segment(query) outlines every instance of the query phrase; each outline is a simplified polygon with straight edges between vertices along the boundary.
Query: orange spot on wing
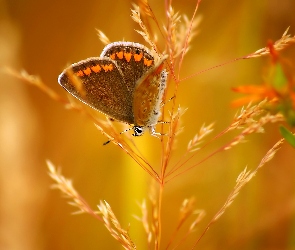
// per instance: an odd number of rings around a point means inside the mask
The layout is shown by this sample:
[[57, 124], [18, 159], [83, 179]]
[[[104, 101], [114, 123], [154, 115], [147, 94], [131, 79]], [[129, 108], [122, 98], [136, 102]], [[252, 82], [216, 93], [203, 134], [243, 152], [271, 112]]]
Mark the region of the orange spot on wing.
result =
[[105, 64], [107, 65], [102, 65], [102, 69], [103, 68], [105, 72], [110, 71], [114, 70], [113, 69], [113, 64]]
[[93, 72], [97, 73], [101, 71], [101, 67], [98, 65], [94, 65], [96, 66], [92, 66], [91, 69]]
[[125, 51], [124, 56], [127, 62], [129, 62], [131, 60], [132, 54], [130, 52], [126, 52]]
[[114, 53], [113, 53], [109, 56], [112, 60], [116, 60], [115, 59], [116, 54]]
[[136, 61], [140, 61], [142, 59], [143, 55], [142, 51], [140, 54], [134, 54], [134, 60]]
[[80, 71], [76, 72], [76, 74], [79, 78], [80, 77], [84, 76], [84, 74], [82, 70], [78, 70]]
[[116, 54], [119, 59], [123, 59], [123, 51], [119, 51], [121, 52], [117, 52]]
[[149, 66], [151, 66], [153, 62], [153, 60], [150, 60], [146, 58], [144, 58], [144, 65]]
[[84, 70], [83, 69], [84, 74], [88, 76], [89, 75], [91, 74], [91, 69], [89, 67], [87, 68]]

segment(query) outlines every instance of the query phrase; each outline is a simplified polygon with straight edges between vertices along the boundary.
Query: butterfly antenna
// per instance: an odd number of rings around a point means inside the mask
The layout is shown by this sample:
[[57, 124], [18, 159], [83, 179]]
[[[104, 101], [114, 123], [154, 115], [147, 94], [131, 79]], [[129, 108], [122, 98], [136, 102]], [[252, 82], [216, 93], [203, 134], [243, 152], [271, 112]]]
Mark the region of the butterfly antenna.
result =
[[[129, 127], [129, 128], [124, 130], [120, 132], [120, 135], [127, 132], [133, 128], [134, 127]], [[113, 138], [111, 139], [110, 139], [107, 141], [103, 143], [103, 147], [104, 146], [108, 144], [113, 140], [115, 139]]]

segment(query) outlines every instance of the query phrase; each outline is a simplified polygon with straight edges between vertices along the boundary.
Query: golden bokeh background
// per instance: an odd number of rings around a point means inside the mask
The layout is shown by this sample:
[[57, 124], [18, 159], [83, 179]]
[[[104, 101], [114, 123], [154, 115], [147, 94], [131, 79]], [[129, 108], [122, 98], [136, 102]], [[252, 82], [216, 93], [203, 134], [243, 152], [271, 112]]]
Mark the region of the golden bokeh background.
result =
[[[112, 207], [123, 227], [127, 228], [138, 249], [147, 249], [146, 238], [141, 224], [133, 216], [141, 214], [137, 203], [147, 198], [151, 179], [140, 167], [121, 150], [112, 144], [101, 146], [106, 139], [85, 115], [65, 109], [63, 105], [51, 99], [37, 88], [1, 71], [0, 86], [0, 194], [1, 199], [0, 222], [0, 249], [20, 249], [24, 250], [57, 249], [122, 249], [100, 222], [87, 215], [71, 215], [76, 210], [66, 202], [59, 191], [50, 189], [53, 182], [49, 177], [45, 161], [48, 159], [61, 168], [64, 175], [72, 179], [75, 187], [94, 209], [100, 200], [106, 200]], [[47, 85], [63, 97], [67, 94], [57, 83], [57, 77], [66, 65], [93, 56], [99, 56], [103, 46], [98, 39], [96, 29], [100, 29], [113, 41], [123, 40], [144, 43], [143, 39], [133, 30], [140, 28], [130, 18], [132, 1], [98, 0], [68, 1], [0, 0], [0, 65], [40, 76]], [[263, 167], [258, 174], [242, 191], [230, 208], [211, 228], [198, 245], [199, 249], [295, 249], [295, 151], [286, 143], [272, 161]], [[246, 55], [266, 46], [268, 40], [278, 40], [289, 25], [291, 35], [295, 33], [295, 0], [241, 0], [207, 1], [203, 0], [197, 13], [203, 17], [198, 36], [194, 39], [181, 71], [181, 78], [234, 58]], [[280, 138], [277, 124], [267, 125], [265, 133], [252, 135], [247, 143], [241, 144], [228, 151], [216, 155], [197, 167], [172, 181], [165, 187], [163, 203], [163, 218], [162, 249], [164, 249], [177, 222], [180, 205], [185, 198], [196, 197], [196, 208], [206, 210], [206, 215], [195, 231], [179, 249], [188, 249], [201, 233], [214, 214], [219, 210], [234, 186], [238, 175], [247, 165], [250, 170], [256, 167], [264, 155]], [[175, 163], [184, 151], [188, 142], [197, 132], [203, 123], [215, 122], [215, 135], [230, 124], [237, 109], [231, 107], [230, 103], [240, 96], [230, 90], [233, 86], [263, 83], [263, 74], [269, 62], [269, 57], [241, 61], [206, 72], [181, 83], [179, 91], [178, 101], [181, 106], [188, 109], [182, 118], [183, 133], [179, 135], [177, 146], [171, 162]], [[143, 138], [135, 138], [144, 154], [157, 170], [160, 164], [159, 141], [146, 133]], [[191, 17], [196, 1], [180, 1], [172, 3], [176, 11]], [[161, 24], [165, 22], [164, 1], [151, 0], [150, 4]], [[195, 163], [231, 139], [226, 136], [201, 152], [191, 163]], [[294, 46], [284, 50], [283, 56], [295, 59]]]

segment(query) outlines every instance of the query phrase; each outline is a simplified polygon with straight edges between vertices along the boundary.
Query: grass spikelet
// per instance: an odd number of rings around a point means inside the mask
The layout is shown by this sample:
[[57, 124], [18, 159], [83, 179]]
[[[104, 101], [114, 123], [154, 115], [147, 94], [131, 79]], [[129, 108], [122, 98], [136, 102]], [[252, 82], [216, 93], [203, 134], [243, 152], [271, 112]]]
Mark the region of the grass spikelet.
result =
[[194, 210], [193, 212], [193, 216], [195, 216], [195, 218], [191, 224], [187, 231], [184, 235], [183, 237], [175, 247], [176, 248], [182, 245], [186, 239], [187, 239], [190, 234], [194, 233], [195, 230], [197, 225], [198, 225], [200, 221], [202, 221], [206, 214], [204, 210]]
[[[295, 43], [295, 36], [291, 37], [291, 36], [292, 35], [288, 34], [289, 26], [283, 34], [282, 37], [273, 44], [273, 48], [277, 51], [281, 51], [283, 50], [290, 45]], [[249, 55], [243, 58], [247, 59], [254, 58], [255, 58], [263, 56], [268, 55], [272, 52], [271, 51], [269, 47], [265, 47], [265, 48], [260, 49]]]
[[176, 33], [177, 25], [180, 20], [180, 16], [179, 13], [175, 13], [173, 8], [171, 7], [173, 6], [169, 6], [169, 8], [166, 14], [167, 16], [167, 27], [164, 27], [164, 31], [167, 38], [167, 42], [168, 54], [169, 54], [171, 63], [173, 64], [173, 59], [176, 58], [177, 44]]
[[249, 135], [255, 133], [264, 133], [264, 128], [262, 127], [268, 123], [272, 123], [279, 122], [284, 120], [284, 118], [282, 114], [279, 113], [275, 115], [267, 114], [261, 117], [256, 123], [256, 121], [250, 122], [252, 123], [247, 127], [237, 136], [232, 140], [232, 142], [227, 145], [224, 149], [225, 150], [227, 150], [236, 145], [244, 141], [244, 138]]
[[196, 242], [193, 248], [194, 249], [201, 238], [202, 238], [212, 225], [214, 223], [223, 215], [226, 210], [233, 202], [244, 186], [255, 176], [259, 169], [272, 159], [276, 153], [281, 147], [281, 146], [285, 139], [281, 139], [268, 151], [262, 159], [258, 166], [252, 171], [248, 171], [246, 166], [246, 168], [238, 175], [236, 182], [236, 184], [233, 190], [227, 198], [224, 204], [221, 208], [214, 216], [208, 224], [207, 226], [201, 235]]
[[206, 124], [203, 124], [199, 132], [194, 136], [192, 140], [190, 140], [188, 144], [187, 149], [188, 152], [192, 152], [196, 151], [200, 149], [198, 146], [201, 144], [203, 139], [213, 131], [212, 126], [213, 128], [213, 123], [212, 123], [207, 126], [204, 125]]
[[102, 221], [101, 217], [96, 214], [98, 213], [91, 209], [91, 208], [88, 204], [79, 194], [74, 188], [71, 180], [67, 179], [62, 175], [60, 170], [57, 170], [53, 164], [49, 161], [47, 161], [47, 165], [49, 170], [49, 175], [55, 182], [55, 184], [51, 186], [56, 189], [59, 189], [65, 196], [67, 198], [71, 200], [69, 204], [79, 209], [76, 213], [87, 213], [98, 219]]
[[[170, 181], [174, 178], [180, 175], [197, 166], [213, 156], [214, 155], [220, 152], [231, 149], [234, 146], [246, 141], [245, 138], [251, 134], [256, 133], [260, 133], [264, 132], [263, 126], [269, 123], [282, 122], [284, 119], [283, 115], [279, 113], [275, 115], [272, 115], [265, 112], [267, 111], [263, 108], [267, 103], [266, 99], [258, 104], [253, 106], [249, 104], [246, 108], [242, 108], [241, 112], [235, 116], [234, 120], [231, 125], [208, 142], [201, 147], [202, 149], [223, 135], [233, 130], [238, 129], [244, 129], [229, 142], [225, 144], [219, 148], [197, 163], [185, 168], [184, 167], [196, 156], [198, 151], [187, 151], [171, 169], [167, 172], [166, 176], [166, 182]], [[189, 152], [193, 153], [187, 158]]]
[[180, 211], [178, 223], [176, 228], [171, 237], [167, 246], [167, 250], [172, 244], [174, 240], [175, 242], [176, 236], [179, 232], [180, 229], [189, 218], [193, 216], [194, 217], [193, 221], [188, 228], [186, 232], [179, 241], [172, 249], [176, 249], [183, 244], [190, 234], [192, 234], [196, 228], [199, 222], [203, 219], [205, 215], [205, 211], [203, 210], [196, 210], [194, 209], [195, 205], [195, 199], [193, 196], [192, 198], [184, 200], [180, 209]]
[[106, 45], [110, 43], [111, 43], [111, 42], [107, 36], [102, 31], [98, 29], [95, 30], [97, 30], [97, 34], [99, 38], [99, 40], [103, 43], [101, 44]]
[[80, 93], [82, 97], [85, 97], [86, 95], [86, 91], [82, 82], [74, 73], [72, 70], [73, 69], [67, 68], [65, 74], [66, 72], [66, 74], [70, 80], [71, 82], [79, 93]]
[[137, 216], [134, 217], [139, 221], [141, 221], [145, 232], [147, 237], [146, 236], [148, 245], [151, 249], [151, 244], [153, 236], [153, 234], [150, 227], [149, 215], [149, 211], [148, 211], [146, 202], [144, 199], [143, 202], [140, 204], [139, 205], [142, 215], [141, 217]]
[[172, 234], [168, 243], [167, 247], [168, 249], [175, 239], [178, 232], [185, 222], [193, 212], [194, 205], [195, 203], [195, 199], [193, 198], [189, 198], [191, 199], [186, 199], [183, 201], [181, 206], [180, 209], [178, 222], [176, 228]]
[[185, 38], [182, 49], [182, 53], [181, 53], [179, 62], [178, 66], [178, 70], [179, 70], [177, 79], [179, 79], [180, 70], [184, 59], [184, 57], [188, 49], [190, 41], [191, 41], [192, 36], [193, 32], [194, 24], [195, 17], [201, 0], [198, 0], [198, 1], [195, 7], [194, 13], [193, 13], [191, 21], [189, 22], [189, 26], [187, 30]]
[[264, 100], [262, 101], [256, 105], [251, 106], [251, 104], [250, 102], [246, 108], [243, 107], [240, 112], [240, 113], [235, 115], [234, 120], [230, 126], [229, 127], [227, 131], [230, 131], [235, 129], [239, 129], [245, 126], [248, 126], [252, 124], [255, 120], [254, 118], [259, 116], [263, 111], [264, 113], [264, 108], [263, 108], [266, 104], [267, 100]]
[[138, 3], [138, 7], [142, 14], [143, 15], [145, 15], [154, 19], [155, 21], [155, 17], [150, 6], [148, 2], [148, 0], [139, 0]]
[[158, 51], [157, 47], [156, 46], [153, 42], [148, 31], [148, 30], [142, 20], [141, 20], [139, 7], [137, 5], [133, 5], [134, 9], [131, 10], [132, 13], [131, 18], [139, 25], [142, 30], [143, 31], [137, 30], [135, 30], [136, 32], [140, 34], [143, 38], [154, 50], [154, 51]]
[[136, 248], [135, 244], [134, 244], [129, 235], [127, 231], [122, 228], [120, 224], [112, 210], [109, 204], [106, 201], [102, 202], [102, 200], [98, 206], [97, 206], [99, 210], [102, 215], [102, 218], [105, 226], [113, 237], [121, 244], [124, 249], [131, 250], [135, 250]]
[[[88, 204], [79, 194], [74, 188], [71, 180], [65, 178], [55, 167], [50, 161], [47, 161], [49, 172], [50, 177], [56, 182], [52, 187], [60, 190], [67, 198], [71, 200], [69, 204], [79, 209], [75, 214], [83, 213], [87, 213], [91, 215], [97, 219], [104, 222], [105, 227], [106, 227], [114, 238], [121, 243], [122, 246], [126, 249], [136, 249], [135, 245], [132, 241], [127, 231], [122, 228], [120, 224], [112, 210], [110, 206], [107, 202], [101, 202], [98, 206], [99, 211], [92, 210]], [[101, 214], [101, 218], [99, 215], [97, 214]]]
[[[177, 50], [175, 56], [178, 57], [183, 51], [185, 55], [189, 50], [190, 46], [189, 45], [194, 37], [198, 34], [198, 30], [197, 29], [200, 24], [202, 20], [202, 16], [196, 16], [196, 18], [190, 21], [186, 15], [183, 15], [182, 17], [183, 21], [182, 22], [180, 26], [179, 24], [179, 30], [177, 33]], [[191, 31], [188, 35], [187, 39], [188, 45], [185, 51], [183, 50], [185, 43], [185, 33], [190, 27], [191, 25]]]
[[28, 74], [25, 70], [23, 70], [20, 72], [17, 71], [7, 67], [1, 69], [6, 73], [15, 77], [27, 83], [35, 86], [39, 88], [42, 92], [46, 93], [49, 97], [58, 102], [67, 103], [69, 103], [59, 95], [45, 84], [41, 79], [40, 77], [33, 75]]

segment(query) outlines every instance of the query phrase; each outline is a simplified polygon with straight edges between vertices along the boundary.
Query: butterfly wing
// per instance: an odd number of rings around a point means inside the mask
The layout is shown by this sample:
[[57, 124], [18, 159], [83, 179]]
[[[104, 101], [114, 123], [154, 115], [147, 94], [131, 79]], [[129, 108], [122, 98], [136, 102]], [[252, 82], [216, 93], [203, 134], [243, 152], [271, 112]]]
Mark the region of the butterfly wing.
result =
[[[134, 123], [134, 119], [132, 107], [132, 103], [133, 97], [126, 85], [124, 77], [120, 69], [118, 68], [117, 63], [109, 58], [89, 58], [74, 64], [69, 67], [62, 72], [58, 79], [59, 84], [71, 94], [84, 103], [101, 112], [117, 120], [132, 124]], [[80, 82], [82, 86], [79, 87]]]
[[163, 70], [164, 64], [162, 59], [158, 65], [148, 71], [136, 84], [134, 92], [133, 107], [135, 126], [151, 126], [155, 125], [158, 121], [158, 117], [160, 116], [160, 112], [161, 104], [164, 92], [166, 87], [167, 75], [166, 70]]
[[148, 48], [138, 43], [128, 42], [113, 42], [115, 43], [108, 44], [101, 53], [101, 57], [108, 57], [117, 62], [118, 66], [123, 73], [126, 85], [129, 91], [133, 94], [136, 82], [152, 68], [154, 67], [154, 58]]

